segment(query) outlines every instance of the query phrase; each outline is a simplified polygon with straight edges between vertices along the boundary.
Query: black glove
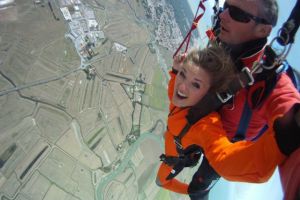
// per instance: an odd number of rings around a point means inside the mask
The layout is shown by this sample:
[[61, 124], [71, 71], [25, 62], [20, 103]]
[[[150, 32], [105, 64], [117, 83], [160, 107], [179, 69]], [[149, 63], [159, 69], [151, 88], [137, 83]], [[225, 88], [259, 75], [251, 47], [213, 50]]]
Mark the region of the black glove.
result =
[[191, 145], [185, 149], [183, 153], [184, 153], [185, 157], [185, 162], [184, 160], [185, 167], [193, 167], [197, 165], [202, 154], [202, 150], [200, 146], [194, 144], [192, 145]]
[[278, 146], [282, 153], [288, 156], [300, 147], [300, 104], [298, 103], [297, 103], [282, 117], [275, 120], [273, 127], [275, 132], [275, 138]]

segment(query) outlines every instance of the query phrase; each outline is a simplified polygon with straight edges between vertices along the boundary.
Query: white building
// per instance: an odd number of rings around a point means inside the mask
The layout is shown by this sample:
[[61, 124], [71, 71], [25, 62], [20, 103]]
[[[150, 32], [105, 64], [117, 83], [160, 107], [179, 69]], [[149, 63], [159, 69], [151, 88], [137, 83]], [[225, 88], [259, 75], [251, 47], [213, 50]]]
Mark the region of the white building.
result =
[[80, 10], [78, 5], [74, 5], [74, 9], [75, 11], [79, 11]]
[[80, 0], [72, 0], [74, 4], [78, 5], [82, 3], [81, 2]]
[[72, 17], [75, 21], [75, 19], [79, 19], [83, 17], [82, 16], [80, 12], [79, 11], [75, 11], [72, 15]]
[[72, 6], [73, 5], [73, 1], [71, 0], [59, 0], [58, 3], [59, 3], [59, 7], [63, 7]]
[[124, 52], [128, 51], [127, 50], [127, 47], [124, 46], [118, 43], [114, 43], [114, 45], [117, 51]]
[[72, 21], [72, 18], [70, 13], [67, 7], [64, 7], [60, 8], [60, 9], [66, 21]]
[[95, 31], [98, 30], [98, 25], [97, 21], [93, 19], [94, 20], [88, 20], [88, 26], [91, 31]]

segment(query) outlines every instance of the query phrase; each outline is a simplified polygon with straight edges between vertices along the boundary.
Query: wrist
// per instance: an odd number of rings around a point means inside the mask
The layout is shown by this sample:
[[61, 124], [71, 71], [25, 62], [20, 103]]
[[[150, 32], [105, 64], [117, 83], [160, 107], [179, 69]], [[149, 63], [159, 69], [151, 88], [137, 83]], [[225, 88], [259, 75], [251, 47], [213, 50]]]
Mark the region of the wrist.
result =
[[177, 74], [178, 72], [178, 70], [173, 67], [172, 68], [172, 73]]

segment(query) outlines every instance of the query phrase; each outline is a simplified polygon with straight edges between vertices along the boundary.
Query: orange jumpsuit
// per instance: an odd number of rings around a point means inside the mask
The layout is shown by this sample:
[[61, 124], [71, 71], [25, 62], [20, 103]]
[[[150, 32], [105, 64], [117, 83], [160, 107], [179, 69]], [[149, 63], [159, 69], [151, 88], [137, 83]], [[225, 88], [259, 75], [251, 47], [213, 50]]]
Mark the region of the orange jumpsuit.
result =
[[[192, 144], [196, 144], [202, 147], [205, 155], [211, 165], [219, 175], [230, 181], [257, 182], [263, 182], [269, 179], [277, 165], [283, 162], [285, 157], [278, 148], [274, 137], [273, 130], [269, 129], [260, 139], [254, 142], [250, 141], [243, 141], [232, 143], [228, 139], [224, 130], [222, 124], [219, 114], [216, 112], [212, 112], [200, 120], [191, 127], [181, 141], [183, 147], [185, 148]], [[178, 108], [171, 103], [169, 108], [171, 112], [168, 117], [168, 129], [165, 133], [165, 154], [168, 156], [178, 156], [173, 137], [178, 135], [187, 122], [185, 118], [188, 112], [189, 108]], [[158, 171], [157, 180], [157, 184], [165, 188], [178, 193], [187, 194], [188, 184], [182, 182], [174, 178], [170, 180], [165, 180], [173, 168], [162, 162]], [[170, 72], [171, 77], [168, 90], [169, 99], [171, 100], [173, 93], [176, 74]], [[280, 116], [275, 116], [272, 121], [278, 117]], [[271, 123], [269, 127], [273, 127]]]

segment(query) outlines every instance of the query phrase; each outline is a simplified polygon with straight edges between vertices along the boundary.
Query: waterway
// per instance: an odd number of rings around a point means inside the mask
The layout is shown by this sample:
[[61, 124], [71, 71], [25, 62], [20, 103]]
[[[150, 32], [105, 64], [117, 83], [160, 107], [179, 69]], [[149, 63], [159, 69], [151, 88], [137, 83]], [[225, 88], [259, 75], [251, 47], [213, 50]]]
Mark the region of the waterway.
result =
[[108, 183], [122, 173], [123, 173], [125, 168], [128, 167], [130, 161], [133, 155], [141, 144], [144, 141], [149, 139], [154, 140], [159, 143], [159, 144], [163, 149], [163, 143], [160, 136], [155, 135], [149, 132], [148, 132], [141, 134], [141, 135], [134, 144], [133, 144], [128, 148], [130, 148], [127, 152], [117, 169], [112, 172], [108, 175], [104, 177], [96, 187], [96, 200], [103, 200], [104, 192], [104, 190]]

